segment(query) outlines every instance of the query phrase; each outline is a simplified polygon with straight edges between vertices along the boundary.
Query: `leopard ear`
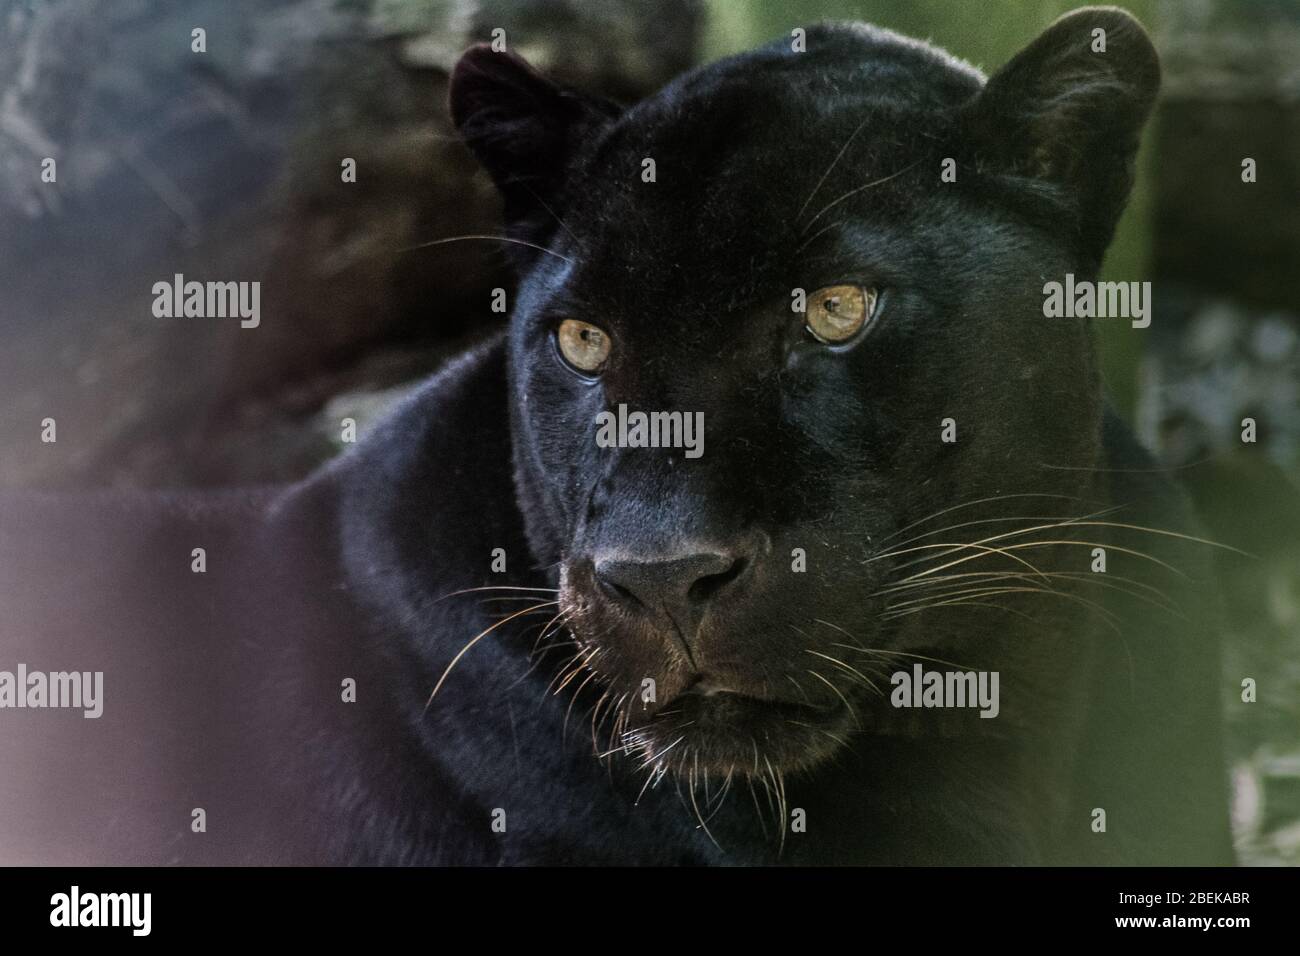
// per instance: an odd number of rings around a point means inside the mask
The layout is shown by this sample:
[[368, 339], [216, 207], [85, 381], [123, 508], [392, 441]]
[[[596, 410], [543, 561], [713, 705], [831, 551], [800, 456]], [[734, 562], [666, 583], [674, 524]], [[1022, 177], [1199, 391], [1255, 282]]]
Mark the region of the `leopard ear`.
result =
[[1079, 233], [1085, 250], [1099, 259], [1108, 244], [1131, 187], [1139, 134], [1154, 102], [1160, 83], [1159, 60], [1147, 33], [1131, 15], [1114, 7], [1090, 7], [1073, 11], [1056, 20], [1040, 36], [991, 77], [982, 93], [968, 106], [968, 131], [977, 145], [977, 164], [982, 170], [1035, 179], [1064, 189], [1068, 204], [1076, 209]]
[[466, 144], [492, 177], [504, 198], [507, 225], [526, 232], [530, 222], [540, 226], [544, 218], [538, 212], [555, 202], [576, 149], [595, 130], [618, 114], [619, 108], [612, 103], [564, 89], [538, 73], [529, 63], [511, 52], [494, 52], [488, 44], [479, 44], [465, 52], [452, 72], [449, 94], [452, 121]]

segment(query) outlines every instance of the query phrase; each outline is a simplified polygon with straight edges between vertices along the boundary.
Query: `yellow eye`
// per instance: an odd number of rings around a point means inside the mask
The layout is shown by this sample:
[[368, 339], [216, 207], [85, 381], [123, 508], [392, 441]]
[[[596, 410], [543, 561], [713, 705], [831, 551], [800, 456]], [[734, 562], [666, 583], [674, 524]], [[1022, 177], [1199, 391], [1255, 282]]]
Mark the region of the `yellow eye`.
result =
[[825, 343], [836, 343], [846, 341], [861, 329], [874, 313], [878, 292], [873, 288], [864, 289], [855, 285], [837, 285], [820, 289], [810, 295], [806, 305], [806, 326], [816, 339]]
[[580, 371], [590, 373], [598, 371], [605, 363], [610, 353], [611, 345], [608, 335], [601, 329], [588, 323], [577, 320], [565, 319], [559, 326], [557, 332], [557, 341], [562, 355], [569, 364]]

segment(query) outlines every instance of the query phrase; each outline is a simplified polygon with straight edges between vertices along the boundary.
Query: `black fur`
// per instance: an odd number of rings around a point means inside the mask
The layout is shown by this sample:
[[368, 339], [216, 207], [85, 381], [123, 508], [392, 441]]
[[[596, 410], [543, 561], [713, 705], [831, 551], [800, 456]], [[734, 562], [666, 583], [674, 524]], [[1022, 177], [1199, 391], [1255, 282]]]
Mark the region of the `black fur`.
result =
[[[783, 42], [695, 71], [628, 111], [554, 86], [511, 55], [471, 50], [453, 76], [452, 116], [502, 190], [521, 279], [508, 332], [453, 362], [352, 452], [294, 488], [209, 503], [27, 500], [7, 503], [0, 563], [6, 664], [105, 670], [105, 717], [0, 712], [23, 732], [0, 742], [0, 765], [33, 769], [5, 798], [3, 847], [20, 856], [58, 845], [67, 860], [285, 861], [415, 863], [1219, 863], [1229, 858], [1218, 718], [1217, 654], [1197, 588], [1137, 551], [1203, 579], [1196, 547], [1173, 537], [1094, 523], [1037, 535], [1106, 545], [1112, 579], [1162, 591], [1184, 618], [1111, 589], [1060, 586], [1056, 597], [1016, 592], [889, 619], [882, 591], [914, 554], [887, 556], [887, 544], [948, 527], [921, 542], [960, 541], [1112, 511], [1092, 520], [1187, 532], [1186, 506], [1104, 405], [1087, 323], [1041, 316], [1045, 278], [1094, 277], [1131, 182], [1132, 153], [1159, 79], [1151, 43], [1127, 14], [1098, 8], [1066, 16], [990, 80], [931, 47], [865, 26], [811, 27], [803, 54]], [[886, 681], [912, 654], [1002, 674], [1001, 716], [896, 711], [850, 672]], [[602, 563], [698, 553], [724, 557], [727, 572], [677, 609], [638, 606], [598, 581]], [[623, 401], [634, 408], [705, 412], [705, 456], [595, 447], [595, 413]], [[848, 346], [829, 348], [807, 337], [789, 292], [846, 282], [880, 287], [879, 319]], [[598, 380], [573, 374], [554, 351], [553, 327], [575, 317], [608, 329], [615, 351]], [[568, 624], [529, 656], [551, 605], [478, 639], [428, 698], [460, 650], [508, 611], [556, 600], [551, 591], [453, 593], [499, 586], [558, 589]], [[628, 752], [593, 758], [592, 709], [604, 691], [625, 701]], [[1080, 542], [1017, 552], [1043, 571], [1089, 572], [1091, 547]], [[777, 837], [775, 815], [803, 809], [808, 830]], [[1014, 560], [988, 554], [962, 567], [1022, 571]], [[656, 785], [641, 790], [661, 751], [681, 735]], [[208, 548], [209, 573], [189, 572], [190, 548]], [[208, 833], [191, 834], [189, 809], [208, 809]], [[1089, 52], [1092, 27], [1107, 29], [1108, 54]], [[957, 444], [939, 442], [942, 418], [958, 420]], [[940, 183], [941, 160], [957, 159], [958, 182]], [[693, 694], [703, 676], [737, 693]], [[358, 680], [358, 703], [339, 702], [345, 677]], [[506, 551], [508, 572], [489, 571], [494, 548]], [[644, 677], [656, 679], [656, 701], [637, 698]], [[484, 602], [483, 597], [536, 595], [536, 603]], [[793, 549], [807, 551], [807, 573], [791, 572]], [[1089, 829], [1096, 807], [1107, 810], [1107, 833]], [[657, 182], [640, 180], [645, 157], [656, 160]]]

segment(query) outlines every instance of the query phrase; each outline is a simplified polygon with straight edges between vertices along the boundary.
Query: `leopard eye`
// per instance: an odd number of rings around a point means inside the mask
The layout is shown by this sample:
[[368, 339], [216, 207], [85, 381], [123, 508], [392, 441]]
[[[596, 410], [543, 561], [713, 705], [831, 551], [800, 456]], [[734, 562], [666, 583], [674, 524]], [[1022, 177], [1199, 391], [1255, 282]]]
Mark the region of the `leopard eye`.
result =
[[820, 289], [809, 295], [806, 306], [806, 327], [817, 340], [826, 343], [838, 343], [846, 341], [858, 332], [870, 319], [874, 312], [877, 299], [877, 290], [873, 288], [864, 288], [854, 285], [836, 285]]
[[556, 338], [561, 354], [566, 362], [579, 371], [590, 374], [598, 371], [605, 365], [611, 350], [611, 345], [608, 335], [598, 327], [580, 320], [566, 319], [560, 323], [556, 332]]

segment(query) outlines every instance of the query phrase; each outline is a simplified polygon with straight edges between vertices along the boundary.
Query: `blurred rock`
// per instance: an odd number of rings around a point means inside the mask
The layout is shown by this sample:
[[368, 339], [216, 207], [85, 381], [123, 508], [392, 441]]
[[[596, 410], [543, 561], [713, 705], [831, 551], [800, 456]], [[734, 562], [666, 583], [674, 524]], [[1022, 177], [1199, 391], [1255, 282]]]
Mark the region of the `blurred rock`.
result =
[[[1294, 211], [1300, 191], [1300, 5], [1290, 0], [1161, 0], [1159, 45], [1163, 74], [1161, 98], [1154, 129], [1158, 162], [1153, 273], [1157, 280], [1181, 283], [1212, 295], [1225, 296], [1260, 307], [1282, 307], [1294, 317], [1300, 310], [1300, 222]], [[1256, 161], [1257, 182], [1243, 183], [1241, 175], [1245, 157]]]
[[[289, 438], [305, 395], [319, 407], [333, 391], [366, 387], [366, 355], [395, 350], [407, 375], [434, 368], [447, 345], [500, 320], [487, 310], [490, 288], [510, 283], [499, 251], [489, 242], [469, 241], [404, 252], [424, 240], [497, 230], [497, 199], [448, 126], [445, 103], [447, 71], [461, 50], [499, 25], [513, 47], [533, 53], [570, 82], [631, 99], [650, 92], [692, 62], [700, 15], [695, 0], [618, 0], [599, 4], [530, 0], [0, 0], [0, 377], [1, 485], [200, 484], [293, 477], [320, 458]], [[236, 319], [155, 319], [152, 286], [178, 273], [189, 279], [261, 282], [261, 325], [243, 330]], [[57, 420], [58, 443], [40, 444], [40, 421]], [[238, 410], [249, 401], [266, 414], [253, 426]], [[41, 182], [42, 159], [57, 161], [57, 182]], [[341, 181], [343, 158], [356, 159], [356, 183]], [[193, 29], [206, 30], [206, 53], [190, 49]]]
[[[1300, 218], [1295, 213], [1300, 187], [1300, 5], [1291, 0], [1161, 0], [1159, 44], [1165, 80], [1155, 125], [1156, 197], [1151, 267], [1157, 313], [1145, 338], [1137, 419], [1141, 436], [1192, 494], [1208, 538], [1239, 548], [1250, 556], [1216, 549], [1213, 587], [1222, 595], [1227, 746], [1234, 766], [1234, 832], [1240, 860], [1254, 864], [1296, 864], [1300, 854], [1300, 631], [1295, 627], [1300, 580], [1300, 283]], [[1248, 677], [1258, 682], [1258, 700], [1241, 701], [1241, 681]], [[1256, 420], [1256, 442], [1242, 442], [1242, 418]], [[1242, 182], [1242, 161], [1255, 161], [1256, 182]]]

